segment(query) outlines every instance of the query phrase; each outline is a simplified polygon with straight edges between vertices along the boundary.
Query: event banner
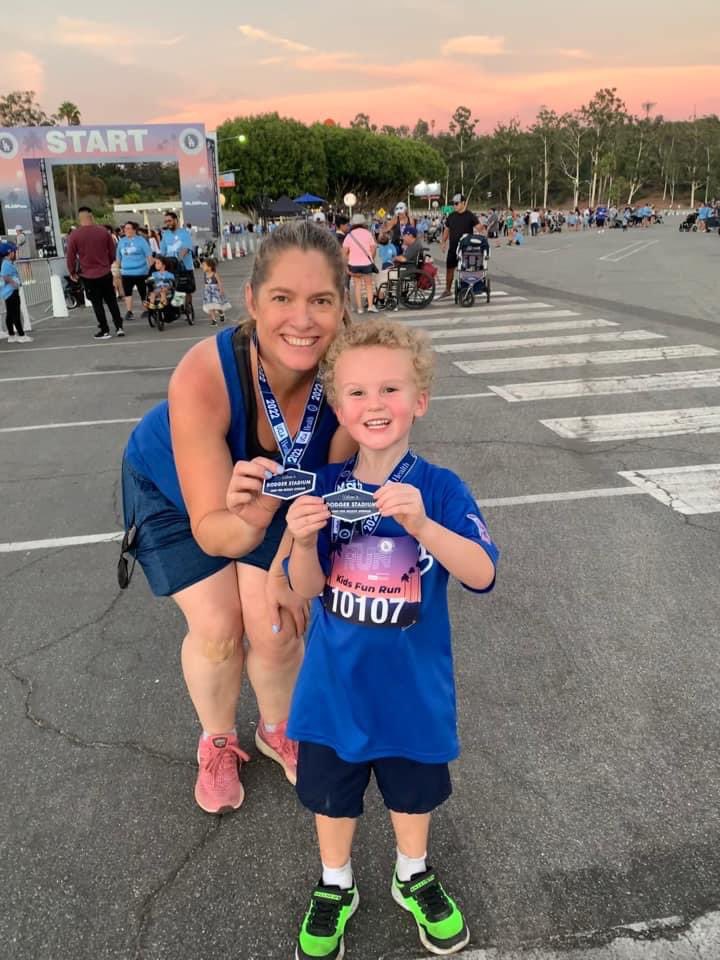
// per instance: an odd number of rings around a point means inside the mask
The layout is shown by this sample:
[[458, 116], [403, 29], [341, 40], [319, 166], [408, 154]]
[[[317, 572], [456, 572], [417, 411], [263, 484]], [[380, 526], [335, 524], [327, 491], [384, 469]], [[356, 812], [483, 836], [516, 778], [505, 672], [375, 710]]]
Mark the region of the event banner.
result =
[[[200, 234], [212, 235], [217, 232], [217, 194], [213, 142], [207, 138], [203, 124], [140, 124], [131, 126], [76, 126], [58, 127], [48, 126], [0, 128], [0, 202], [7, 230], [20, 225], [30, 237], [36, 233], [32, 207], [39, 207], [38, 198], [32, 198], [31, 191], [40, 189], [40, 183], [34, 174], [38, 163], [28, 165], [27, 161], [43, 161], [50, 176], [52, 166], [58, 164], [77, 164], [137, 162], [177, 162], [184, 220], [197, 226]], [[59, 224], [54, 228], [59, 234]]]

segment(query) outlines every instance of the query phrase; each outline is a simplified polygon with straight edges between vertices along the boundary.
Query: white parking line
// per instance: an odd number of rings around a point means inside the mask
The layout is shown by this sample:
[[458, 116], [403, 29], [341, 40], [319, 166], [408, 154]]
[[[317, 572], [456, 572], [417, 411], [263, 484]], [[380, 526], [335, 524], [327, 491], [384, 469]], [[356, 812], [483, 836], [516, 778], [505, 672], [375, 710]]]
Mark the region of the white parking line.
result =
[[680, 435], [716, 433], [720, 432], [720, 406], [701, 407], [567, 418], [540, 420], [542, 424], [563, 438], [591, 442], [602, 442], [624, 440], [631, 440]]
[[[484, 508], [489, 508], [513, 506], [552, 502], [569, 502], [578, 500], [607, 498], [645, 494], [645, 491], [634, 485], [622, 487], [601, 488], [511, 497], [489, 498], [476, 497]], [[122, 540], [123, 531], [116, 532], [30, 541], [0, 543], [0, 554], [95, 544]]]
[[[87, 344], [65, 345], [46, 347], [24, 347], [20, 349], [11, 349], [0, 352], [0, 357], [4, 357], [31, 354], [41, 352], [65, 350], [98, 349], [108, 348], [110, 341], [95, 341]], [[216, 336], [212, 333], [199, 335], [174, 338], [168, 338], [161, 336], [140, 340], [124, 338], [120, 349], [124, 350], [133, 347], [145, 347], [170, 343], [183, 342], [191, 343], [206, 339], [210, 336]]]
[[584, 320], [572, 320], [543, 322], [539, 320], [531, 323], [480, 327], [466, 327], [447, 330], [433, 331], [427, 335], [432, 339], [448, 339], [465, 336], [530, 333], [557, 330], [588, 329], [620, 326], [617, 322], [610, 321], [603, 319], [588, 319]]
[[61, 379], [67, 379], [79, 377], [106, 376], [125, 374], [131, 374], [151, 372], [167, 372], [175, 369], [175, 366], [163, 366], [159, 367], [141, 367], [110, 370], [85, 371], [63, 374], [38, 375], [17, 377], [0, 378], [0, 384], [31, 381]]
[[603, 342], [618, 342], [657, 339], [665, 339], [664, 335], [641, 329], [637, 330], [591, 334], [583, 334], [554, 337], [545, 337], [498, 341], [478, 341], [455, 344], [443, 344], [434, 346], [435, 351], [441, 353], [453, 353], [503, 350], [516, 349], [528, 349], [538, 347], [551, 347], [575, 344]]
[[48, 549], [53, 549], [102, 543], [120, 541], [124, 535], [123, 531], [115, 531], [115, 532], [40, 540], [0, 543], [0, 553], [9, 553]]
[[[623, 254], [619, 251], [615, 251], [613, 255], [608, 254], [597, 259], [613, 263], [617, 263], [646, 249], [655, 244], [659, 243], [659, 240], [652, 240], [647, 242], [634, 245], [637, 248], [629, 250]], [[616, 255], [619, 253], [622, 255]]]
[[[423, 319], [406, 319], [401, 321], [406, 325], [419, 328], [461, 325], [465, 323], [476, 323], [482, 320], [482, 315], [478, 313], [467, 313], [449, 316], [443, 318]], [[487, 319], [491, 322], [514, 320], [541, 319], [552, 319], [581, 316], [577, 311], [565, 310], [549, 310], [529, 314], [524, 307], [521, 311], [515, 311], [503, 313], [499, 313]]]
[[675, 346], [666, 346], [641, 349], [594, 351], [578, 353], [536, 356], [530, 357], [492, 358], [464, 361], [453, 361], [453, 365], [469, 375], [492, 374], [525, 370], [550, 369], [590, 365], [611, 365], [623, 363], [648, 362], [656, 362], [671, 359], [680, 359], [715, 356], [719, 351], [713, 348], [697, 344]]
[[720, 368], [704, 370], [689, 370], [655, 374], [649, 374], [627, 377], [604, 377], [585, 380], [581, 379], [505, 384], [501, 386], [490, 386], [488, 389], [509, 402], [518, 402], [646, 392], [657, 392], [681, 389], [695, 389], [720, 387]]
[[121, 419], [114, 419], [87, 421], [60, 422], [0, 428], [0, 433], [14, 433], [45, 430], [92, 426], [122, 424], [138, 423], [140, 418], [125, 418]]
[[720, 512], [720, 464], [703, 464], [690, 466], [641, 470], [621, 471], [619, 475], [682, 515], [693, 515]]

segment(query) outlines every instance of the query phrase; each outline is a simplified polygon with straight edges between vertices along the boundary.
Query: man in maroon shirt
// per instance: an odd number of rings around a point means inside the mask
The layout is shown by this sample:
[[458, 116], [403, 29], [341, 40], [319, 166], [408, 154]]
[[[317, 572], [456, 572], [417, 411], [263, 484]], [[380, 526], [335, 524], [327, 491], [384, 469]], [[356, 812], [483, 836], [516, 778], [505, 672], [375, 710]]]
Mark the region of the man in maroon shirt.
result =
[[125, 335], [110, 267], [116, 259], [115, 247], [111, 234], [105, 227], [95, 224], [92, 212], [89, 207], [80, 207], [78, 213], [79, 227], [71, 232], [68, 238], [66, 260], [68, 271], [73, 280], [80, 276], [88, 299], [92, 305], [98, 322], [98, 331], [93, 335], [96, 340], [104, 340], [111, 339], [104, 304], [108, 307], [115, 326], [117, 336], [121, 337]]

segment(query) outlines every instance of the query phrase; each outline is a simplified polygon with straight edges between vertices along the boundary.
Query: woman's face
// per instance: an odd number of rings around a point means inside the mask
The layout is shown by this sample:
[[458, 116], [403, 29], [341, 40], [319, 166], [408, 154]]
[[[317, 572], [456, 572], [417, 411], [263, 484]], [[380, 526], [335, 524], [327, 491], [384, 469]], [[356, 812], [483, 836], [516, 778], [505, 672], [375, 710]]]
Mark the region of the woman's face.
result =
[[126, 237], [133, 237], [136, 235], [136, 231], [133, 225], [129, 223], [124, 225], [124, 233]]
[[246, 302], [249, 314], [255, 321], [263, 359], [297, 372], [312, 370], [316, 367], [335, 336], [341, 324], [345, 302], [345, 294], [337, 289], [335, 278], [326, 258], [321, 252], [292, 249], [277, 256], [265, 281], [255, 294], [247, 284], [246, 291]]

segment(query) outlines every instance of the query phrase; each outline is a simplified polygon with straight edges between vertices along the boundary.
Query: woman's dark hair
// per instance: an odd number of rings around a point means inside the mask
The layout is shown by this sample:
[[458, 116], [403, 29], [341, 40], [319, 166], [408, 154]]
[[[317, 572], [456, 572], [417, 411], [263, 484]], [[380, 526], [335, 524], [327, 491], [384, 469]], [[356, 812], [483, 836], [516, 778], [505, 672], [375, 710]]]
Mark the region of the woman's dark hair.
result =
[[211, 270], [216, 270], [217, 266], [217, 259], [210, 257], [206, 257], [203, 262], [204, 264], [208, 265]]
[[[343, 322], [348, 326], [351, 321], [346, 294], [347, 263], [338, 240], [324, 225], [319, 225], [309, 221], [290, 221], [280, 226], [264, 238], [256, 255], [250, 280], [250, 286], [256, 298], [262, 285], [266, 282], [276, 260], [285, 253], [294, 250], [305, 252], [317, 252], [323, 255], [331, 271], [336, 290], [344, 307]], [[243, 326], [246, 331], [252, 331], [254, 327], [254, 320], [248, 319]]]

